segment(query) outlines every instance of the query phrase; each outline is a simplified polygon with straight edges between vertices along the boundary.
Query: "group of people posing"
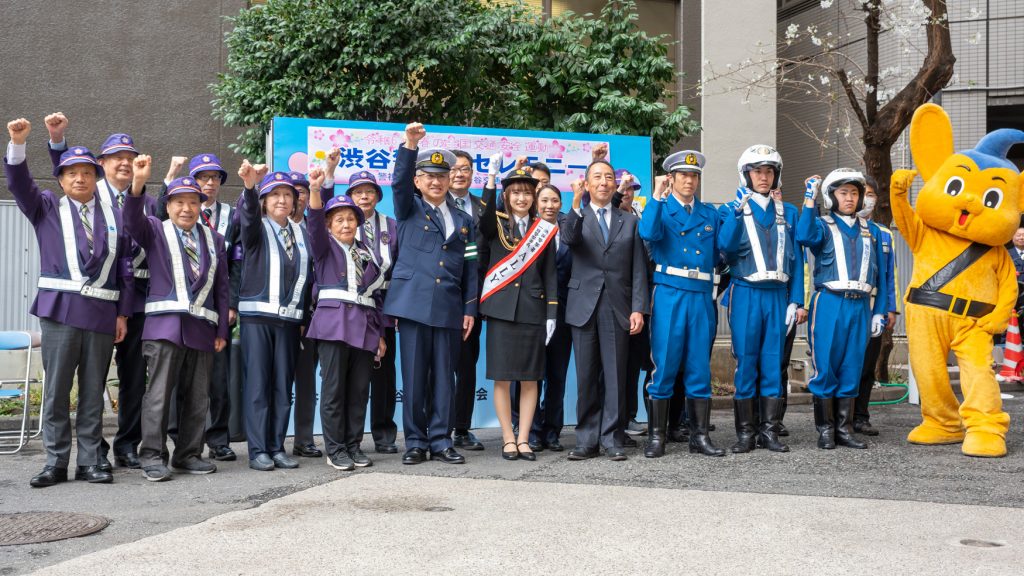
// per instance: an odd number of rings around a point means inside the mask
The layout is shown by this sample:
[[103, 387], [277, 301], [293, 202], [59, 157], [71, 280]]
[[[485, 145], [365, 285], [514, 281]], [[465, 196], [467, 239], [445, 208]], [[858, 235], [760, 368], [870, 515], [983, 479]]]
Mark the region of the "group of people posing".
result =
[[[71, 453], [70, 390], [77, 374], [77, 480], [111, 483], [111, 447], [116, 465], [141, 469], [147, 481], [216, 471], [214, 460], [235, 460], [227, 429], [230, 330], [238, 322], [243, 368], [242, 408], [250, 469], [297, 468], [284, 449], [294, 395], [295, 409], [293, 456], [323, 457], [340, 471], [373, 465], [361, 448], [368, 402], [375, 452], [396, 453], [396, 365], [402, 374], [403, 464], [466, 461], [456, 449], [483, 450], [470, 430], [482, 320], [486, 322], [486, 377], [494, 381], [494, 403], [502, 431], [502, 458], [533, 460], [541, 450], [561, 451], [565, 383], [571, 351], [576, 356], [578, 425], [568, 459], [627, 459], [627, 424], [635, 415], [639, 370], [650, 372], [644, 393], [649, 419], [644, 456], [661, 457], [669, 440], [688, 442], [690, 452], [721, 456], [710, 434], [711, 354], [717, 325], [716, 298], [729, 309], [735, 373], [736, 454], [760, 447], [786, 453], [784, 375], [797, 325], [810, 319], [815, 424], [820, 448], [867, 447], [852, 432], [874, 434], [866, 413], [878, 338], [896, 313], [891, 233], [869, 220], [875, 186], [860, 173], [846, 168], [808, 179], [802, 211], [781, 201], [782, 158], [771, 146], [752, 146], [740, 156], [737, 199], [716, 208], [696, 198], [705, 156], [690, 149], [670, 155], [644, 209], [631, 200], [640, 184], [598, 148], [584, 176], [574, 182], [568, 211], [544, 164], [520, 162], [502, 177], [500, 157], [491, 158], [482, 198], [472, 195], [473, 161], [468, 152], [418, 148], [427, 131], [418, 123], [408, 124], [392, 177], [394, 220], [375, 210], [384, 193], [370, 172], [356, 172], [336, 195], [337, 148], [307, 174], [278, 172], [244, 161], [237, 172], [244, 191], [234, 207], [216, 198], [229, 175], [213, 153], [192, 157], [187, 176], [176, 177], [186, 159], [175, 157], [159, 194], [147, 194], [153, 163], [126, 134], [111, 134], [97, 154], [65, 142], [68, 119], [60, 112], [46, 117], [50, 154], [61, 193], [38, 190], [25, 163], [29, 121], [11, 120], [4, 165], [11, 193], [36, 230], [42, 267], [32, 314], [40, 318], [46, 389], [42, 414], [47, 463], [29, 484], [44, 488], [67, 480]], [[117, 436], [109, 446], [102, 436], [103, 382], [115, 347], [120, 386]], [[324, 452], [313, 443], [316, 365], [322, 380], [319, 402]], [[813, 291], [805, 312], [804, 250], [814, 254]]]

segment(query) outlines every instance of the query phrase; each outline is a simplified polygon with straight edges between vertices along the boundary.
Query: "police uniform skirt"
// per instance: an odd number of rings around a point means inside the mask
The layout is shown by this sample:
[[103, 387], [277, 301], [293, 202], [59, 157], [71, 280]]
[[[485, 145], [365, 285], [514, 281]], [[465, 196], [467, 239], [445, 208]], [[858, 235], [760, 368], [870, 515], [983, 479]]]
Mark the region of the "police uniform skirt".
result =
[[486, 324], [486, 377], [491, 380], [500, 381], [534, 381], [543, 379], [545, 371], [545, 326], [541, 324], [515, 323], [488, 317]]

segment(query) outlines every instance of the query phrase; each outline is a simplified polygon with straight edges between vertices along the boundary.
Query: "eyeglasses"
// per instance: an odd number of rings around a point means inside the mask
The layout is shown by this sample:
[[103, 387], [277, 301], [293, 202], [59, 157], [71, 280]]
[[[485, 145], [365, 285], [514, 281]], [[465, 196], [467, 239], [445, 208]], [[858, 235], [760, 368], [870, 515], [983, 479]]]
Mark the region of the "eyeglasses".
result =
[[437, 181], [449, 179], [449, 174], [444, 172], [436, 173], [420, 172], [416, 176], [425, 178], [428, 180], [437, 180]]
[[452, 174], [473, 174], [473, 168], [468, 166], [464, 167], [456, 167], [451, 169]]
[[216, 181], [221, 179], [221, 175], [219, 173], [207, 174], [200, 173], [195, 176], [195, 180], [198, 182], [211, 181]]

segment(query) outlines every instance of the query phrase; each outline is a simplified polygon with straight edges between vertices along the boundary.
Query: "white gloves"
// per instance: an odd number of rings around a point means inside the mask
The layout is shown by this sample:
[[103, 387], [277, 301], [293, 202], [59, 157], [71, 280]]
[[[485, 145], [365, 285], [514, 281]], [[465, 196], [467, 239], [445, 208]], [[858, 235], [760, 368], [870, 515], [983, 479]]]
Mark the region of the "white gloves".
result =
[[744, 207], [753, 195], [753, 191], [743, 186], [737, 188], [736, 195], [736, 202], [734, 208], [736, 213], [739, 214], [742, 212]]
[[545, 347], [549, 343], [552, 337], [556, 327], [556, 321], [553, 319], [547, 319], [546, 322], [546, 334]]
[[816, 178], [810, 178], [806, 183], [805, 195], [805, 199], [813, 200], [817, 197], [820, 192], [820, 181]]
[[488, 167], [488, 175], [497, 177], [500, 173], [502, 153], [498, 152], [500, 153], [496, 153], [490, 157]]
[[871, 324], [871, 336], [872, 338], [880, 336], [884, 330], [885, 326], [885, 320], [884, 316], [879, 314], [872, 315]]
[[785, 321], [787, 328], [787, 335], [795, 327], [796, 323], [796, 314], [798, 307], [796, 303], [790, 303], [787, 307], [786, 312]]

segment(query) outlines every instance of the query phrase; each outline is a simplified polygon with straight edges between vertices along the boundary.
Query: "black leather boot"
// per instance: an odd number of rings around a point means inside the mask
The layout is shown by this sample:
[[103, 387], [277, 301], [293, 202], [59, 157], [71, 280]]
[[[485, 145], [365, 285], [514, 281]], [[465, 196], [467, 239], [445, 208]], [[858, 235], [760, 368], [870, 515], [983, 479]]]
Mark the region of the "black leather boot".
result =
[[664, 455], [667, 441], [667, 425], [669, 405], [670, 399], [658, 399], [650, 398], [648, 406], [649, 406], [648, 441], [644, 448], [644, 456], [648, 458], [658, 458]]
[[689, 442], [689, 452], [694, 453], [699, 453], [710, 456], [725, 456], [725, 451], [714, 446], [708, 434], [708, 429], [710, 418], [711, 402], [710, 398], [688, 398], [686, 400], [686, 411], [690, 429]]
[[835, 444], [857, 449], [866, 449], [868, 446], [855, 437], [851, 428], [854, 416], [854, 408], [855, 398], [836, 398], [835, 435]]
[[781, 387], [781, 393], [780, 397], [782, 401], [782, 406], [780, 410], [777, 426], [778, 427], [777, 434], [780, 437], [788, 437], [790, 434], [783, 421], [786, 412], [788, 407], [788, 384]]
[[737, 437], [737, 442], [731, 446], [732, 453], [745, 453], [753, 451], [755, 447], [757, 433], [754, 422], [754, 404], [756, 399], [752, 398], [745, 399], [734, 399], [735, 425]]
[[819, 435], [817, 443], [818, 447], [822, 449], [834, 449], [836, 445], [834, 438], [834, 423], [832, 399], [814, 396], [812, 400], [815, 426]]
[[759, 411], [760, 423], [758, 433], [758, 445], [774, 452], [789, 452], [789, 447], [779, 441], [779, 430], [781, 426], [781, 415], [785, 408], [785, 399], [773, 397], [760, 397]]

